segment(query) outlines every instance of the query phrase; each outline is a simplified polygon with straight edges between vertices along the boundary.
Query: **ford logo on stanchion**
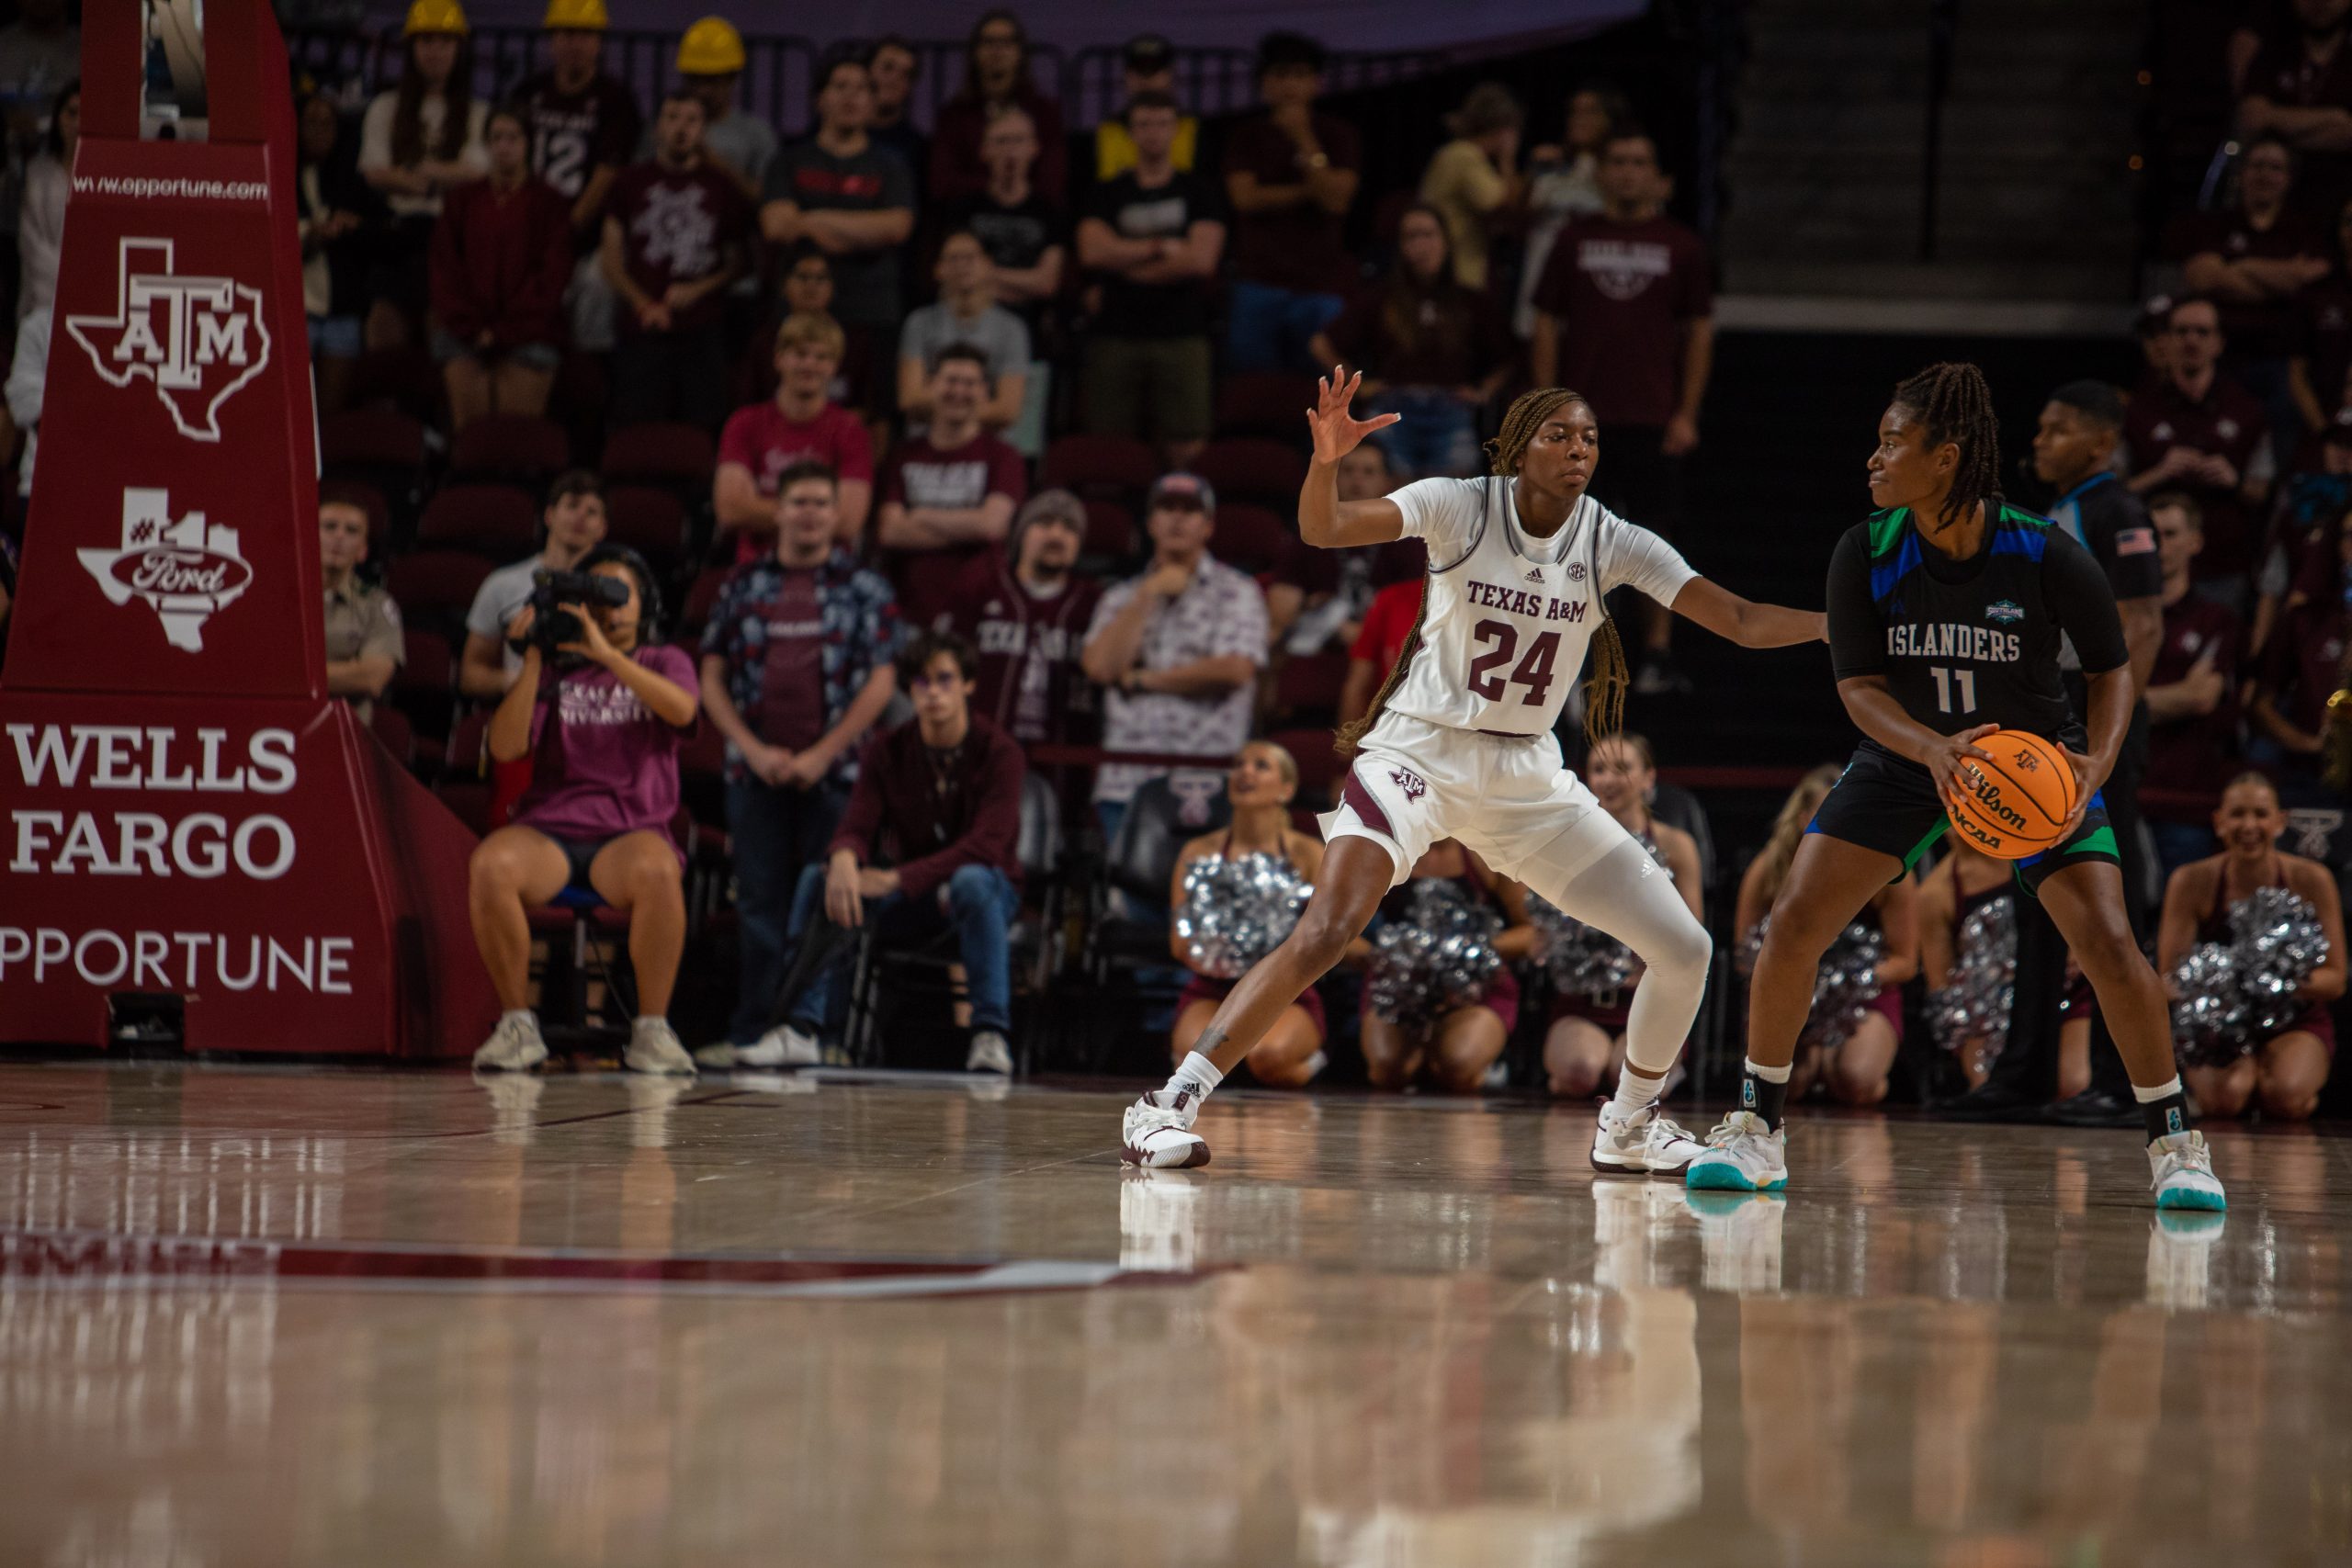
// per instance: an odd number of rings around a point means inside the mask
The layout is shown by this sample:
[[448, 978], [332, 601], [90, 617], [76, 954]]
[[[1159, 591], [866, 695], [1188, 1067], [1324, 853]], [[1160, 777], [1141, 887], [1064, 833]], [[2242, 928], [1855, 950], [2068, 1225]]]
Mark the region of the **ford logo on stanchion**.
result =
[[136, 596], [155, 610], [172, 647], [200, 652], [203, 622], [241, 595], [254, 580], [253, 568], [242, 556], [236, 529], [208, 523], [200, 511], [173, 521], [166, 491], [126, 488], [123, 498], [121, 548], [82, 548], [76, 554], [111, 604], [126, 605]]

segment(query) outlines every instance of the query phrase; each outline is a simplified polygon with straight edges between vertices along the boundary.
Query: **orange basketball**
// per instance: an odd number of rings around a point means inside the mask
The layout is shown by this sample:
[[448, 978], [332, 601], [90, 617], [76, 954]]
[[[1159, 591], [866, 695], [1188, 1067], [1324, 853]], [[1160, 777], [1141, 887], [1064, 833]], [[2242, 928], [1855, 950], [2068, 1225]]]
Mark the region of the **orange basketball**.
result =
[[1990, 763], [1965, 763], [1959, 777], [1968, 795], [1964, 801], [1946, 803], [1952, 829], [1961, 840], [1995, 858], [2017, 861], [2052, 847], [2077, 804], [2077, 779], [2063, 750], [2051, 740], [2024, 730], [2000, 729], [1977, 740], [1976, 747], [1993, 758]]

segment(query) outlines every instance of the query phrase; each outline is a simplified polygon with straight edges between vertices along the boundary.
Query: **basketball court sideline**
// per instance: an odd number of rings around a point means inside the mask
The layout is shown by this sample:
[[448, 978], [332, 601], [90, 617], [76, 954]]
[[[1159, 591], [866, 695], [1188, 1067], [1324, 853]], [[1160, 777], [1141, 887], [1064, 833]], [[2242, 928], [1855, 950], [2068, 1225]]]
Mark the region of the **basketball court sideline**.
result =
[[2156, 1214], [2133, 1136], [1808, 1115], [1800, 1179], [1784, 1200], [1594, 1176], [1585, 1109], [1347, 1097], [1219, 1096], [1216, 1164], [1189, 1174], [1125, 1171], [1102, 1134], [1119, 1091], [825, 1075], [669, 1082], [589, 1074], [477, 1083], [449, 1073], [81, 1064], [0, 1068], [0, 1561], [1208, 1563], [1678, 1562], [1713, 1556], [1725, 1529], [1765, 1531], [1792, 1562], [1868, 1562], [2325, 1560], [2352, 1549], [2352, 1375], [2345, 1358], [2352, 1159], [2336, 1138], [2219, 1131], [2216, 1164], [2239, 1198], [2227, 1216]]

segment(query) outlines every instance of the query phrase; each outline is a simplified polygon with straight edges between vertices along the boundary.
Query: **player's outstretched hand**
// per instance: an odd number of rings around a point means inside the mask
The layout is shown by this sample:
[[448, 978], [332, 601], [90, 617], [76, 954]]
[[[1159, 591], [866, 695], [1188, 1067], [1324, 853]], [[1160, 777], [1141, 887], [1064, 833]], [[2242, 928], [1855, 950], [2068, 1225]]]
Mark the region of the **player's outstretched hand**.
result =
[[1351, 375], [1343, 366], [1335, 366], [1332, 374], [1318, 379], [1318, 406], [1306, 412], [1313, 439], [1315, 462], [1334, 465], [1373, 432], [1398, 422], [1401, 416], [1394, 412], [1376, 415], [1368, 420], [1354, 419], [1350, 407], [1363, 377], [1360, 370]]
[[1974, 743], [2000, 728], [1996, 724], [1984, 724], [1950, 735], [1939, 737], [1937, 743], [1919, 760], [1930, 771], [1939, 797], [1949, 803], [1970, 798], [1973, 794], [1962, 783], [1960, 775], [1971, 761], [1991, 762], [1994, 759]]

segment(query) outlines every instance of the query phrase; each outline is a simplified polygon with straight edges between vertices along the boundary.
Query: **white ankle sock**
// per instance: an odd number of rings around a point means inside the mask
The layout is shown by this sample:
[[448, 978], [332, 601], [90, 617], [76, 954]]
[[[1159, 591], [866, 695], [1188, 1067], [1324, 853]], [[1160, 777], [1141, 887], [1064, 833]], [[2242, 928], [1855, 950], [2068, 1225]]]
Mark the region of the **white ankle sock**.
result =
[[519, 1023], [536, 1026], [537, 1021], [535, 1013], [528, 1008], [505, 1010], [501, 1017], [501, 1024]]
[[1190, 1093], [1196, 1100], [1204, 1099], [1221, 1083], [1223, 1075], [1208, 1057], [1197, 1052], [1191, 1052], [1176, 1069], [1160, 1092], [1170, 1097], [1179, 1091]]
[[1751, 1059], [1743, 1059], [1743, 1070], [1762, 1081], [1771, 1083], [1787, 1083], [1792, 1075], [1792, 1063], [1776, 1067], [1768, 1067], [1756, 1063]]
[[640, 1032], [651, 1026], [660, 1025], [666, 1025], [666, 1019], [660, 1015], [640, 1015], [633, 1020], [633, 1031]]
[[2180, 1077], [2177, 1075], [2163, 1085], [2153, 1087], [2133, 1086], [2133, 1092], [2136, 1101], [2143, 1104], [2151, 1103], [2185, 1093]]
[[1622, 1068], [1610, 1105], [1623, 1118], [1630, 1118], [1655, 1104], [1660, 1097], [1665, 1080], [1665, 1074], [1653, 1077], [1639, 1073], [1629, 1061]]

